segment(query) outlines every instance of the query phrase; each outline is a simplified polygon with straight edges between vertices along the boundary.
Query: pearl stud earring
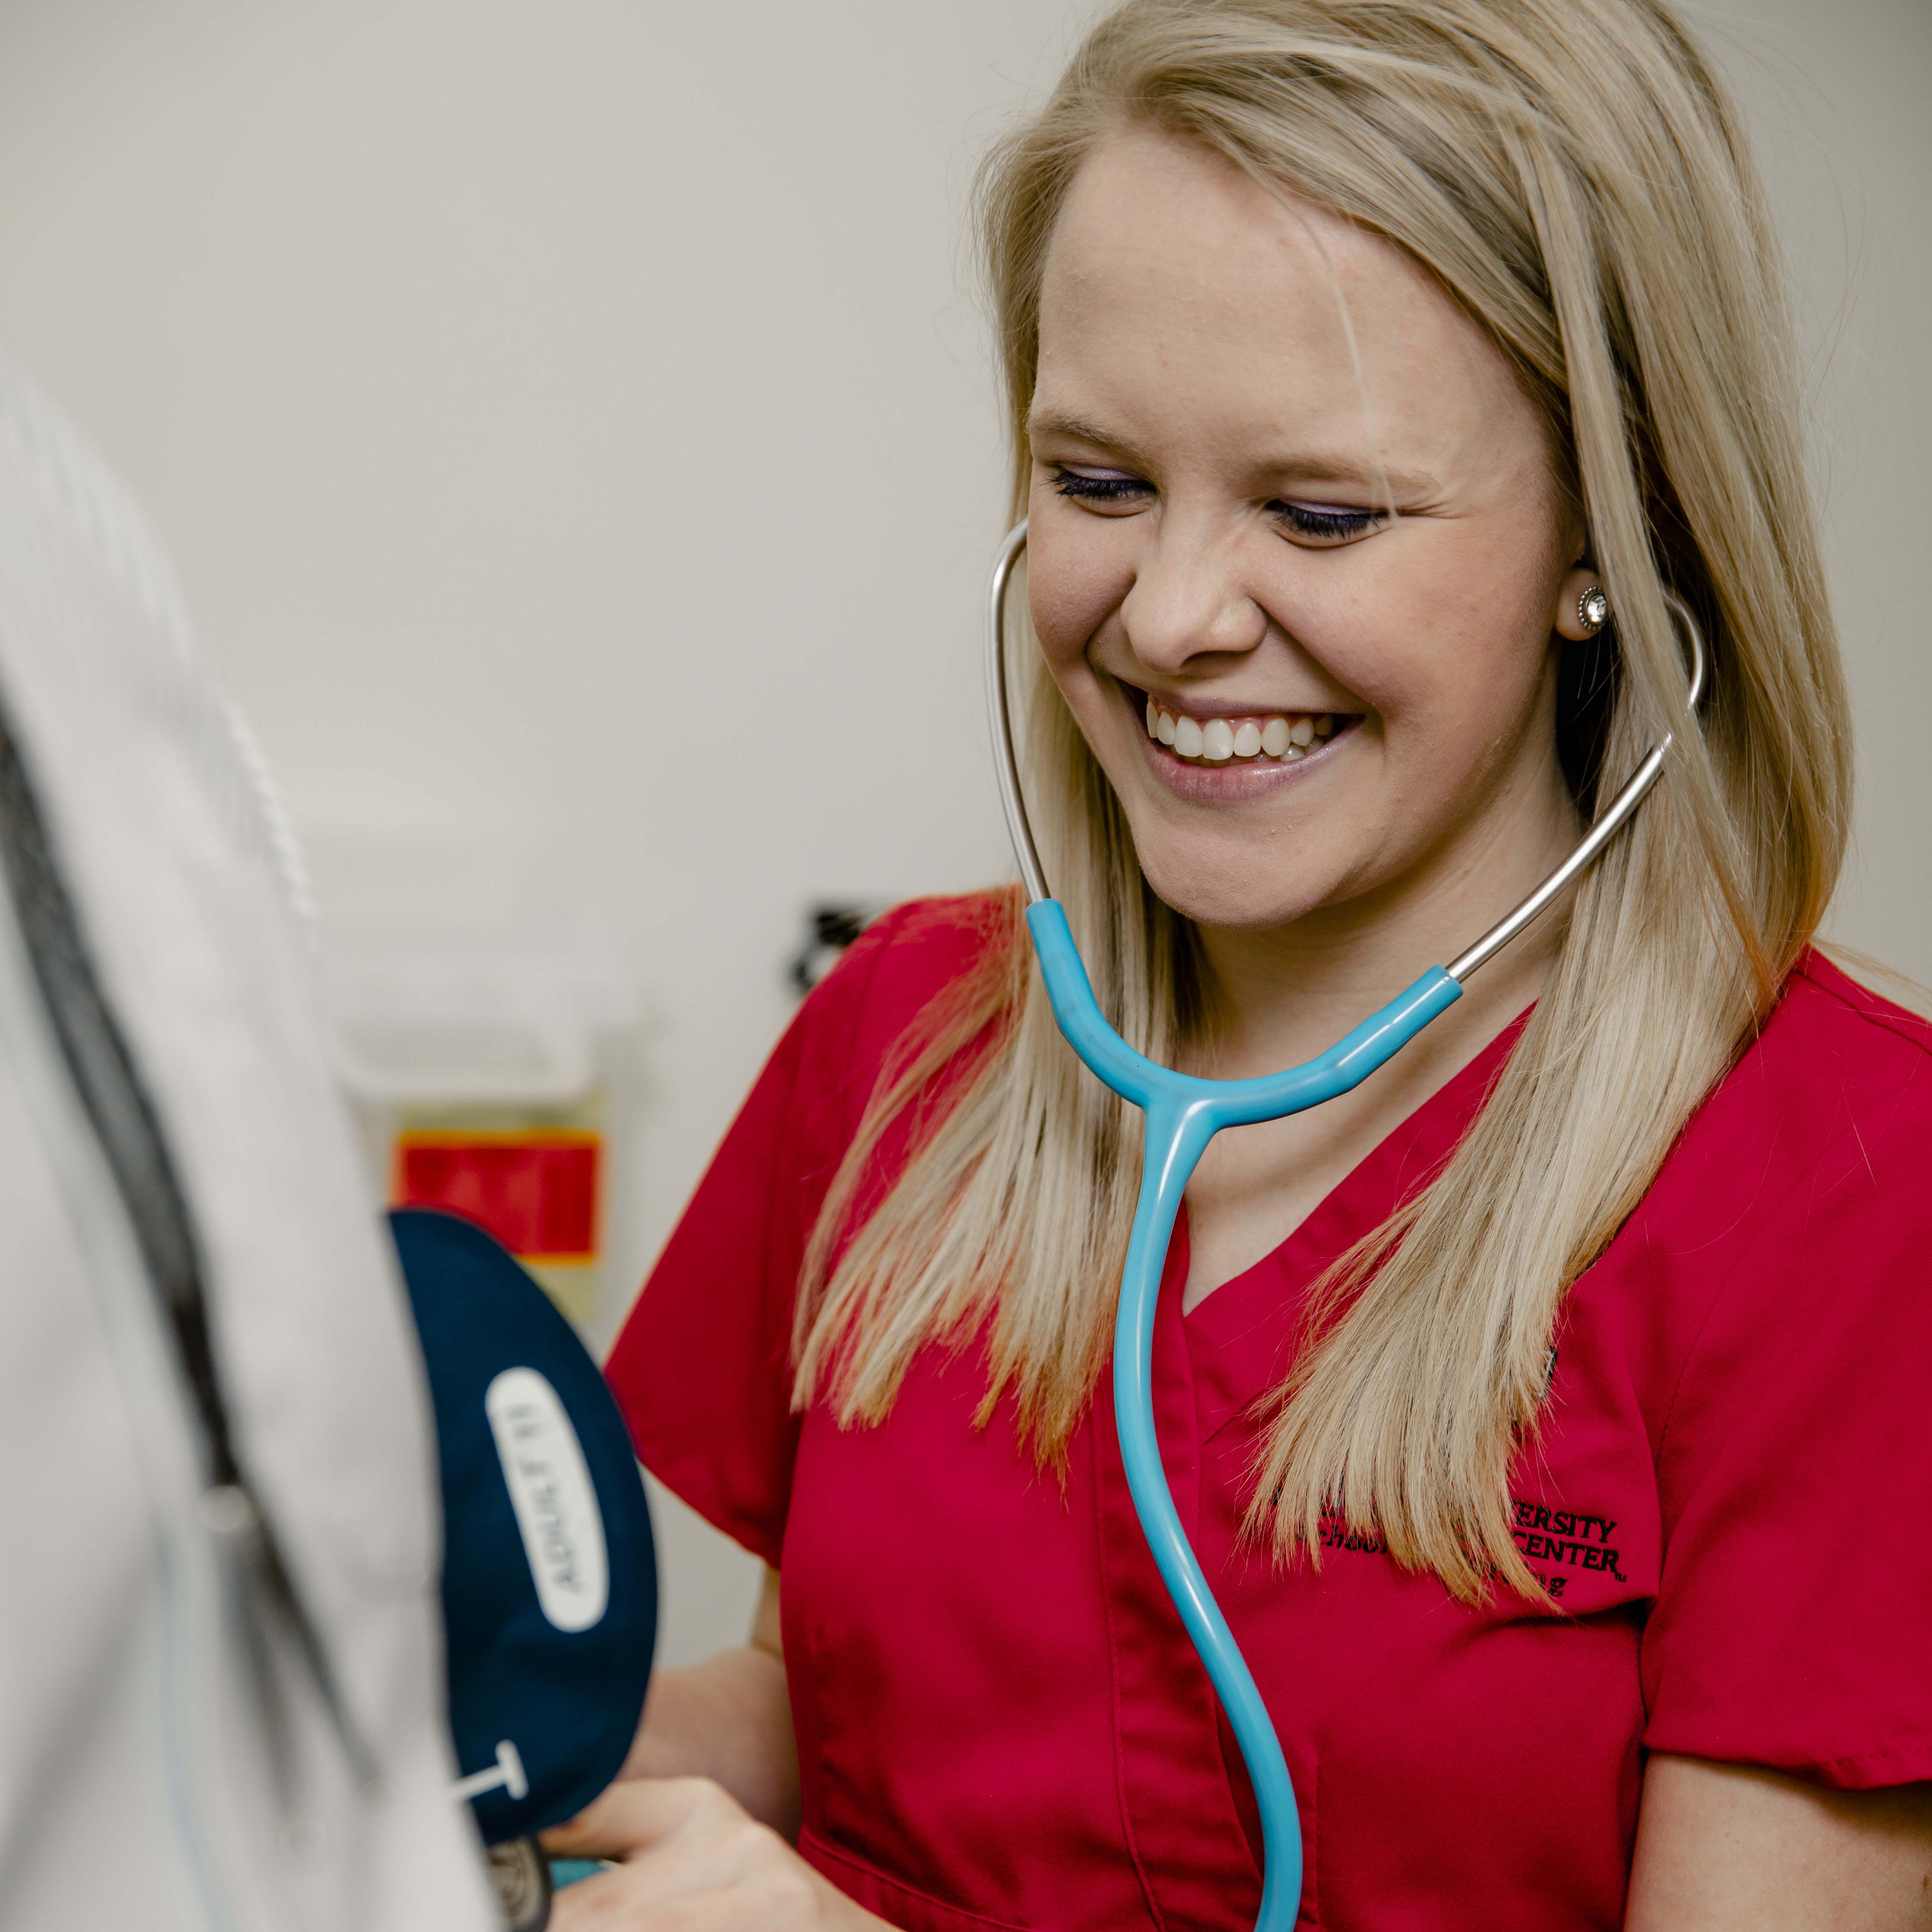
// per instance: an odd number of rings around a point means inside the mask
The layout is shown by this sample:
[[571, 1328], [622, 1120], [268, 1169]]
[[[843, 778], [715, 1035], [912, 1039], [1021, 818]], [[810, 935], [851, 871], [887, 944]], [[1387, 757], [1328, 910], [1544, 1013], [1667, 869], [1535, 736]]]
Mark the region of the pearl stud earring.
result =
[[1576, 607], [1577, 620], [1587, 632], [1593, 634], [1601, 629], [1609, 620], [1611, 608], [1606, 594], [1600, 585], [1592, 584], [1580, 596]]

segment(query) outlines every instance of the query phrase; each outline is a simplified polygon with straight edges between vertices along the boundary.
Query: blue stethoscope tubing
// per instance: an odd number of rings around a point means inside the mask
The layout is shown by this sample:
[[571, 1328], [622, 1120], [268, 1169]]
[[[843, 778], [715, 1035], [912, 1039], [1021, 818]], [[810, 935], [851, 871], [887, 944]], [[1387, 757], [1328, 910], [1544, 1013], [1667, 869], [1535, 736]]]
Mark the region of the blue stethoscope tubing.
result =
[[[1166, 1478], [1152, 1413], [1152, 1348], [1157, 1298], [1172, 1232], [1186, 1183], [1214, 1136], [1223, 1128], [1285, 1118], [1337, 1096], [1358, 1084], [1459, 998], [1468, 977], [1519, 934], [1590, 865], [1658, 780], [1675, 736], [1666, 733], [1596, 819], [1576, 848], [1532, 893], [1448, 968], [1435, 968], [1316, 1059], [1273, 1076], [1234, 1081], [1203, 1080], [1160, 1066], [1130, 1047], [1101, 1012], [1061, 906], [1049, 893], [1028, 819], [1016, 758], [1006, 678], [1004, 616], [1007, 588], [1028, 538], [1024, 520], [1005, 538], [994, 564], [989, 591], [987, 661], [988, 707], [1003, 808], [1028, 896], [1027, 921], [1051, 1007], [1064, 1036], [1094, 1075], [1145, 1114], [1142, 1179], [1123, 1274], [1116, 1322], [1113, 1382], [1117, 1432], [1130, 1494], [1156, 1565], [1224, 1708], [1250, 1773], [1262, 1828], [1264, 1876], [1256, 1932], [1288, 1932], [1298, 1912], [1303, 1870], [1302, 1840], [1294, 1789], [1272, 1720], [1186, 1538]], [[1689, 640], [1692, 662], [1686, 715], [1694, 717], [1706, 673], [1702, 638], [1687, 608], [1668, 592], [1666, 601]]]

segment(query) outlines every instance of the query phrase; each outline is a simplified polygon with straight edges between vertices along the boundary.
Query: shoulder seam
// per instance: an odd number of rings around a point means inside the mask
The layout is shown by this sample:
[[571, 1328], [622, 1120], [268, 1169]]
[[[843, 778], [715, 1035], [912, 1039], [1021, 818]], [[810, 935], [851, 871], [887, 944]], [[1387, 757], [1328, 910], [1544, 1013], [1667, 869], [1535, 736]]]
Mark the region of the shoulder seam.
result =
[[[1793, 970], [1792, 978], [1802, 978], [1821, 996], [1831, 1000], [1858, 1019], [1892, 1036], [1925, 1057], [1932, 1058], [1932, 1038], [1923, 1037], [1888, 1011], [1855, 1002], [1838, 988], [1828, 984], [1813, 971], [1808, 963], [1802, 963]], [[1847, 974], [1844, 976], [1877, 1002], [1883, 997], [1873, 993]]]

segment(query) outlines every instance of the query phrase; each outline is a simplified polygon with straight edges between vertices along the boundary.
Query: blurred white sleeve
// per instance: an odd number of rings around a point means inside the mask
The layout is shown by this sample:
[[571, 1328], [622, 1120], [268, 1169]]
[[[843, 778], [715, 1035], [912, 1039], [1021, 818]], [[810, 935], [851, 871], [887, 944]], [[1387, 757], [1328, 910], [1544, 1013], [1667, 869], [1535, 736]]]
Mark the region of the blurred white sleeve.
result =
[[202, 1510], [205, 1479], [194, 1412], [124, 1202], [50, 1026], [11, 899], [0, 894], [0, 1448], [10, 1474], [0, 1528], [0, 1924], [9, 1928], [419, 1928], [478, 1932], [496, 1923], [466, 1808], [452, 1803], [441, 1652], [434, 1442], [412, 1327], [322, 1048], [304, 932], [290, 909], [289, 839], [194, 638], [166, 560], [118, 485], [32, 382], [0, 360], [0, 699], [28, 771], [97, 978], [157, 1116], [197, 1238], [220, 1375], [235, 1438], [377, 1776], [358, 1779], [310, 1682], [284, 1657], [262, 1665]]

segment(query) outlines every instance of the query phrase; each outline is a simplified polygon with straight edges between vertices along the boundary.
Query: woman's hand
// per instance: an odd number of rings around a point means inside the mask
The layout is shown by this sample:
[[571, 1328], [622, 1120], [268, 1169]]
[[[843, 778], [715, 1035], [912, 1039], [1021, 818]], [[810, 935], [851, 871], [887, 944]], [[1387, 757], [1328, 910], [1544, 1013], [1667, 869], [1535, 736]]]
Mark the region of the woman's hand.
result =
[[776, 1832], [755, 1821], [719, 1786], [706, 1779], [630, 1779], [614, 1784], [580, 1816], [543, 1834], [544, 1849], [555, 1856], [622, 1860], [620, 1868], [570, 1886], [558, 1894], [550, 1922], [552, 1932], [886, 1932], [884, 1922], [842, 1894], [810, 1868]]

